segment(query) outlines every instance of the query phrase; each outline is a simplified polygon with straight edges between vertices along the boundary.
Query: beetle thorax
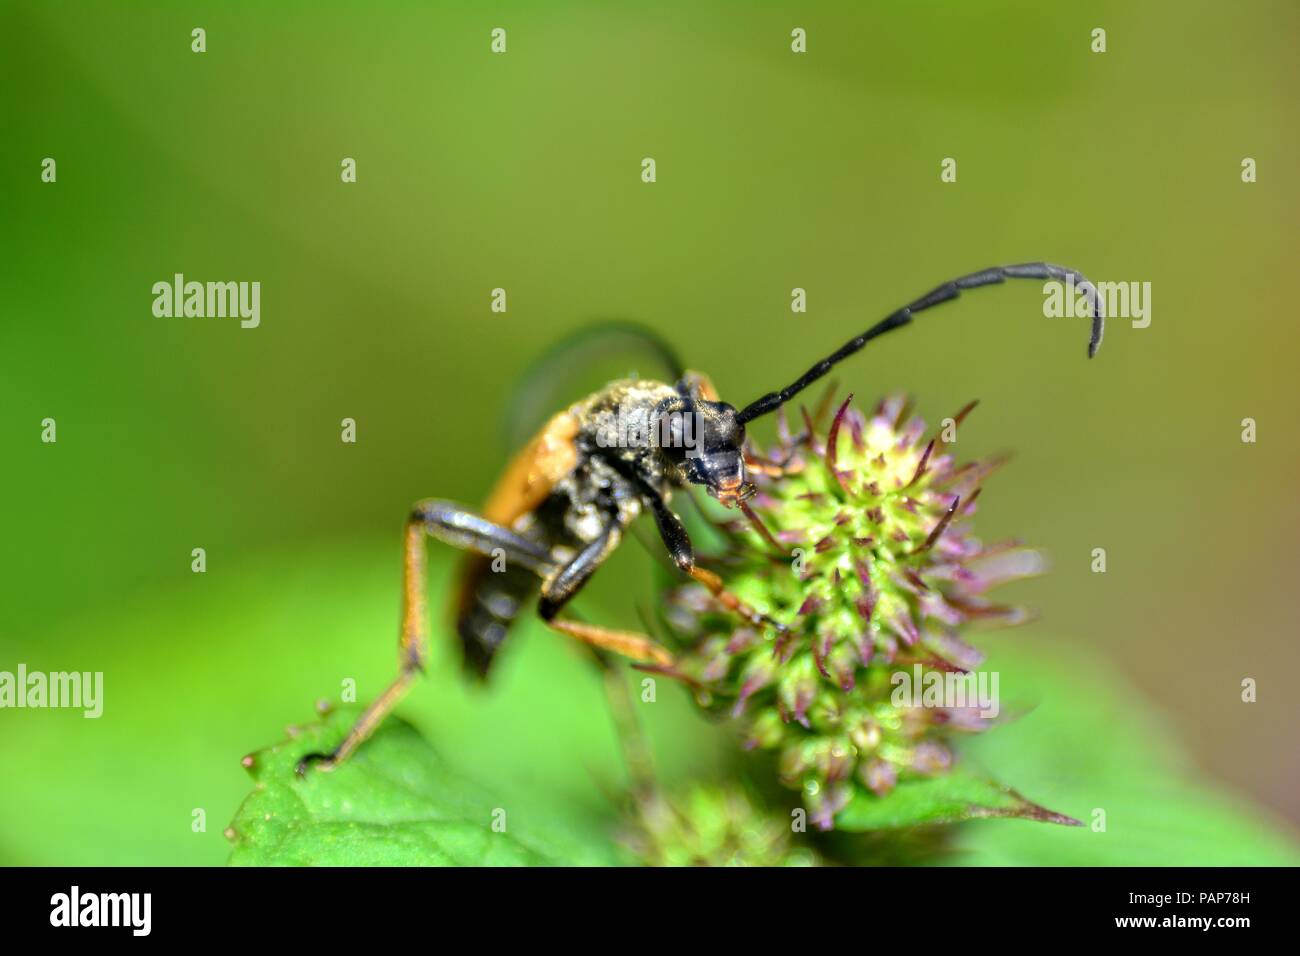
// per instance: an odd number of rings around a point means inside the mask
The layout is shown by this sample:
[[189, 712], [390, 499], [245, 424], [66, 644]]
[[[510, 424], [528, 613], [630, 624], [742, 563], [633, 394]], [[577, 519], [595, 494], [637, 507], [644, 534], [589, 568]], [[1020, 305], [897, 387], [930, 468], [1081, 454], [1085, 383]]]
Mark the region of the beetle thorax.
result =
[[586, 450], [607, 460], [622, 461], [636, 467], [637, 471], [658, 490], [663, 490], [666, 479], [664, 466], [656, 452], [666, 430], [665, 424], [656, 418], [656, 410], [677, 394], [671, 385], [649, 380], [625, 379], [614, 382], [570, 409], [580, 422], [580, 442]]

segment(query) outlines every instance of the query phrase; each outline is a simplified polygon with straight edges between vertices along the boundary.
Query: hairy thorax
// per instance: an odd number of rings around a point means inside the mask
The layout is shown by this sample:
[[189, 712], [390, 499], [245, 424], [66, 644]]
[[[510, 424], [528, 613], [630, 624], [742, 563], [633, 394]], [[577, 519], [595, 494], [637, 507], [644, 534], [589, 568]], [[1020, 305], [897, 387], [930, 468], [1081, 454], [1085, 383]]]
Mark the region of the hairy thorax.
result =
[[516, 530], [544, 539], [562, 560], [600, 538], [611, 524], [625, 529], [642, 512], [642, 495], [630, 474], [634, 474], [667, 500], [674, 485], [658, 453], [653, 433], [653, 413], [659, 404], [677, 394], [671, 385], [647, 380], [625, 379], [614, 382], [571, 406], [567, 413], [576, 424], [575, 445], [578, 451], [572, 470], [555, 482], [546, 500], [516, 524]]

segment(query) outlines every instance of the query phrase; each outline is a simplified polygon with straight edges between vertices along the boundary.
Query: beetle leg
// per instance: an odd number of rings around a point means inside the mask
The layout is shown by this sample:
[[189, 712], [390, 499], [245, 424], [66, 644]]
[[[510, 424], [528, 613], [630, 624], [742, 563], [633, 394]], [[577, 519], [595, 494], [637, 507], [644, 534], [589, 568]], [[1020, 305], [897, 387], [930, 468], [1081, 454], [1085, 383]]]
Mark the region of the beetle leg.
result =
[[667, 549], [679, 569], [706, 587], [722, 605], [754, 626], [771, 626], [783, 635], [787, 630], [786, 626], [753, 608], [726, 589], [718, 575], [695, 564], [694, 550], [685, 526], [659, 495], [647, 487], [644, 492], [652, 508], [659, 533]]
[[554, 619], [546, 622], [547, 626], [558, 632], [592, 647], [613, 652], [640, 662], [649, 662], [661, 665], [670, 665], [673, 659], [670, 653], [648, 636], [635, 632], [619, 630], [567, 619]]
[[789, 629], [785, 625], [756, 610], [726, 589], [718, 574], [693, 564], [690, 568], [685, 569], [692, 579], [705, 586], [723, 606], [756, 627], [769, 626], [783, 634]]
[[621, 539], [621, 528], [612, 522], [600, 536], [585, 547], [566, 565], [560, 568], [544, 583], [538, 607], [539, 616], [553, 630], [593, 647], [614, 652], [641, 661], [669, 664], [673, 658], [665, 649], [648, 636], [635, 632], [619, 630], [572, 620], [557, 618], [559, 611], [575, 596]]
[[499, 548], [510, 561], [543, 574], [555, 569], [550, 555], [539, 545], [450, 502], [428, 499], [416, 504], [406, 522], [403, 567], [403, 591], [398, 676], [359, 717], [341, 743], [331, 753], [310, 753], [299, 762], [297, 769], [300, 775], [313, 765], [323, 770], [331, 770], [349, 757], [371, 734], [400, 701], [426, 663], [429, 640], [425, 586], [425, 534], [430, 535], [455, 546], [490, 556]]
[[746, 450], [744, 456], [746, 465], [751, 471], [771, 477], [782, 477], [799, 473], [804, 469], [802, 463], [795, 467], [790, 466], [793, 453], [783, 462], [775, 462], [757, 457], [750, 452]]
[[421, 529], [429, 535], [455, 547], [491, 557], [498, 551], [504, 552], [508, 559], [543, 576], [554, 571], [555, 562], [548, 550], [541, 545], [452, 502], [427, 498], [416, 504], [408, 521], [408, 546], [413, 527]]

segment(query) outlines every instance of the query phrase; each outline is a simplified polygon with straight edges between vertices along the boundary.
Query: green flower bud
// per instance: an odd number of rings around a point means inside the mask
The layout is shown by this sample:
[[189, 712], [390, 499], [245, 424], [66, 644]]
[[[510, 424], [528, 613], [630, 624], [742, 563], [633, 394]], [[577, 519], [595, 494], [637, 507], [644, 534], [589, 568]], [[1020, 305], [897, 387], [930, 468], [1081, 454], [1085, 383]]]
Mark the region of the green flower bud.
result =
[[818, 866], [822, 861], [812, 849], [795, 845], [791, 818], [763, 808], [739, 787], [695, 786], [681, 796], [666, 798], [657, 795], [641, 801], [624, 831], [622, 841], [642, 862], [652, 866]]

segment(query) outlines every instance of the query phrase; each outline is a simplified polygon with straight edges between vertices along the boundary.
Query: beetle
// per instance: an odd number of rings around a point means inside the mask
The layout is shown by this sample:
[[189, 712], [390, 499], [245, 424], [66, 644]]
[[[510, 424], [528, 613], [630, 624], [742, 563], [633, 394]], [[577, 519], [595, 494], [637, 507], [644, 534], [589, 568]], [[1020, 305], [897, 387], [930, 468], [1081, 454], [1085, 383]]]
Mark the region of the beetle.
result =
[[673, 492], [699, 485], [725, 507], [746, 510], [745, 500], [755, 493], [749, 471], [772, 467], [749, 456], [745, 449], [747, 424], [779, 408], [873, 339], [910, 323], [918, 313], [958, 297], [962, 291], [1019, 279], [1070, 281], [1088, 297], [1091, 320], [1087, 356], [1095, 356], [1104, 333], [1104, 312], [1095, 288], [1075, 270], [1039, 262], [990, 268], [951, 280], [889, 315], [818, 362], [790, 384], [738, 408], [721, 400], [706, 375], [681, 370], [673, 383], [635, 378], [618, 380], [553, 416], [511, 461], [480, 513], [440, 498], [418, 501], [407, 518], [404, 543], [404, 576], [398, 676], [361, 716], [333, 752], [307, 755], [298, 766], [300, 774], [311, 765], [328, 771], [348, 758], [394, 707], [426, 664], [428, 639], [425, 590], [425, 537], [430, 536], [472, 553], [461, 574], [455, 621], [468, 671], [484, 678], [511, 626], [536, 594], [536, 613], [551, 629], [591, 647], [662, 666], [671, 663], [671, 655], [648, 636], [568, 619], [560, 614], [619, 543], [626, 529], [641, 513], [650, 512], [669, 556], [682, 572], [707, 587], [727, 609], [755, 625], [784, 629], [731, 594], [717, 575], [699, 566], [685, 526], [668, 505]]

